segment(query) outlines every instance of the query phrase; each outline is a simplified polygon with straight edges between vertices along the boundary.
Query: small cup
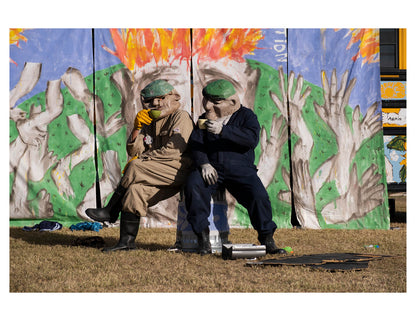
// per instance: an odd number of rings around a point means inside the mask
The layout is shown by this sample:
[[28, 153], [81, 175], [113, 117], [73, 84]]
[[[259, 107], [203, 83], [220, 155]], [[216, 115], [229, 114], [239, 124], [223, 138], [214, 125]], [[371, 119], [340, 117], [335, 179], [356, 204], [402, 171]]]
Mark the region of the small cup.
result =
[[149, 115], [152, 119], [156, 119], [160, 117], [161, 111], [156, 109], [151, 109], [153, 110], [149, 110]]
[[205, 122], [208, 120], [206, 119], [198, 119], [198, 127], [201, 129], [205, 129], [207, 128]]

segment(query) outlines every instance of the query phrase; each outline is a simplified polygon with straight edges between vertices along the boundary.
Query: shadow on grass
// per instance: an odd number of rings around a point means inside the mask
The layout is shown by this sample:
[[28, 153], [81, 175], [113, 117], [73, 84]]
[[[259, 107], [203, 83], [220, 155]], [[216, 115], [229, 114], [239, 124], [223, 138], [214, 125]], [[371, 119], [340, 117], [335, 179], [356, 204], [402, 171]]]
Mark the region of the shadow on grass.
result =
[[[64, 234], [57, 232], [25, 231], [21, 229], [11, 228], [9, 233], [11, 238], [19, 239], [27, 243], [37, 245], [57, 246], [92, 247], [100, 249], [106, 247], [110, 247], [118, 243], [118, 238], [113, 237], [89, 236], [84, 236]], [[137, 250], [157, 251], [164, 250], [168, 250], [170, 246], [159, 244], [154, 242], [148, 243], [136, 242]]]
[[62, 233], [54, 232], [25, 231], [21, 229], [11, 228], [9, 233], [11, 238], [19, 239], [30, 244], [45, 245], [53, 246], [58, 245], [68, 246], [73, 245], [73, 242], [79, 237], [75, 235], [60, 234]]

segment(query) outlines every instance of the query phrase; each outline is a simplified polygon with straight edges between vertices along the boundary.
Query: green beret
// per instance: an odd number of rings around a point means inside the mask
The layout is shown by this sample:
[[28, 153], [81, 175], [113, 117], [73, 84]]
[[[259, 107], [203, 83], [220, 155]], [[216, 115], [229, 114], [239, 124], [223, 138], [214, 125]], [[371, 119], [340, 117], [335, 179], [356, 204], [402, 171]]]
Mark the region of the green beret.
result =
[[174, 87], [166, 81], [161, 79], [159, 79], [152, 82], [145, 87], [141, 92], [141, 96], [146, 99], [149, 98], [158, 97], [163, 96], [174, 90]]
[[220, 79], [209, 83], [203, 90], [202, 92], [204, 97], [208, 98], [219, 99], [225, 99], [235, 94], [237, 92], [236, 91], [232, 83], [224, 79]]

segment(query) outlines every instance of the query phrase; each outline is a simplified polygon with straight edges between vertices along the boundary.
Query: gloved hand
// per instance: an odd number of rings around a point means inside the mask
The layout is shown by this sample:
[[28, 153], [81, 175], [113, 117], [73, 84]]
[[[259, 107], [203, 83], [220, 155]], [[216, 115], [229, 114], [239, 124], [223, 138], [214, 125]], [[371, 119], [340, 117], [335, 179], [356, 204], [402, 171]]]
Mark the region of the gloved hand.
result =
[[138, 130], [140, 130], [141, 129], [143, 125], [148, 125], [152, 122], [152, 118], [149, 115], [149, 110], [145, 109], [143, 109], [137, 113], [134, 124], [134, 128]]
[[213, 120], [208, 120], [205, 122], [207, 129], [207, 131], [217, 135], [221, 133], [223, 126], [222, 122]]
[[218, 178], [218, 174], [216, 170], [211, 164], [207, 163], [202, 165], [201, 164], [202, 176], [205, 182], [209, 185], [215, 184], [217, 182]]

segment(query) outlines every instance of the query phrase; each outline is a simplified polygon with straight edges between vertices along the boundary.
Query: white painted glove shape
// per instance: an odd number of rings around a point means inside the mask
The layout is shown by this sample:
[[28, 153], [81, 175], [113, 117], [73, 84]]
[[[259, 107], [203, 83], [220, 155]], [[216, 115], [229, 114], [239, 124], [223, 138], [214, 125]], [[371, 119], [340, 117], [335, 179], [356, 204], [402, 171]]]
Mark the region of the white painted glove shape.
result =
[[207, 131], [217, 135], [221, 133], [223, 127], [223, 123], [219, 121], [211, 120], [209, 120], [205, 122], [207, 129]]
[[211, 164], [207, 163], [202, 165], [201, 166], [202, 172], [202, 176], [204, 180], [208, 185], [212, 185], [216, 183], [218, 179], [218, 174], [216, 170]]

